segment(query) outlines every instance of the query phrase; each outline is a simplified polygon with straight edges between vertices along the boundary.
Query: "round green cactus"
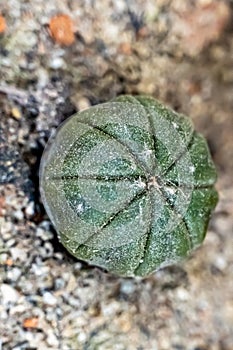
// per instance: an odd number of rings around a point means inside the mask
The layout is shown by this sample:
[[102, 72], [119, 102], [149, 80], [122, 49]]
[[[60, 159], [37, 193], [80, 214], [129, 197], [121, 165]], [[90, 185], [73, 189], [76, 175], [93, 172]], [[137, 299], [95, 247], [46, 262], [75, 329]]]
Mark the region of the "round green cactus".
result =
[[46, 148], [42, 160], [40, 172], [40, 182], [42, 198], [48, 214], [58, 233], [60, 241], [72, 255], [91, 264], [100, 266], [120, 276], [145, 276], [166, 265], [176, 262], [187, 255], [194, 248], [201, 244], [205, 236], [211, 213], [217, 202], [217, 194], [214, 188], [216, 173], [205, 139], [194, 130], [190, 119], [167, 108], [153, 98], [142, 96], [121, 96], [113, 101], [92, 107], [76, 114], [64, 122]]

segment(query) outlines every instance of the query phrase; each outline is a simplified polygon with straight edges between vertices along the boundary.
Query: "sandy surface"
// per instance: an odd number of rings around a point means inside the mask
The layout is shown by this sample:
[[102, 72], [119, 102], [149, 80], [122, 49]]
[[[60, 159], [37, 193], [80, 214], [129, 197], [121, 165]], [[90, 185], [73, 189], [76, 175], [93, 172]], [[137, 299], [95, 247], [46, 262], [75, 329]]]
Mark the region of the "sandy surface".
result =
[[[233, 116], [233, 10], [232, 1], [198, 0], [193, 2], [157, 0], [119, 1], [69, 0], [59, 1], [0, 0], [0, 350], [82, 350], [116, 350], [171, 350], [233, 350]], [[110, 99], [122, 93], [149, 94], [161, 100], [175, 109], [190, 116], [198, 130], [206, 136], [219, 174], [217, 185], [220, 200], [210, 224], [205, 243], [183, 264], [164, 269], [143, 280], [121, 279], [73, 259], [60, 245], [42, 206], [38, 189], [38, 169], [43, 148], [50, 135], [62, 121], [78, 110]], [[73, 42], [66, 45], [57, 37], [51, 31], [51, 19], [59, 13], [68, 15], [73, 27]]]

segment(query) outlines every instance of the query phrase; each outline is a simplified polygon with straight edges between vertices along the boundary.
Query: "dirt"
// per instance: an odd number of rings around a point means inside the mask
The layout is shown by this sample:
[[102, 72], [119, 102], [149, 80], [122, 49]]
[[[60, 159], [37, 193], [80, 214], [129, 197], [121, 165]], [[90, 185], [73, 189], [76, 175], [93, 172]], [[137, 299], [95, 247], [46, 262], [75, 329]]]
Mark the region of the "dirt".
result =
[[[68, 350], [91, 349], [215, 350], [233, 350], [233, 140], [233, 25], [233, 1], [200, 0], [187, 2], [166, 0], [90, 1], [0, 0], [0, 234], [0, 349], [54, 349]], [[106, 101], [125, 93], [150, 95], [192, 118], [196, 129], [206, 136], [219, 174], [216, 186], [219, 192], [219, 203], [212, 218], [204, 244], [182, 264], [163, 269], [144, 280], [122, 279], [73, 259], [59, 243], [42, 205], [38, 185], [38, 170], [43, 149], [49, 137], [61, 122], [80, 109]], [[51, 20], [59, 14], [69, 17], [69, 40], [50, 32]]]

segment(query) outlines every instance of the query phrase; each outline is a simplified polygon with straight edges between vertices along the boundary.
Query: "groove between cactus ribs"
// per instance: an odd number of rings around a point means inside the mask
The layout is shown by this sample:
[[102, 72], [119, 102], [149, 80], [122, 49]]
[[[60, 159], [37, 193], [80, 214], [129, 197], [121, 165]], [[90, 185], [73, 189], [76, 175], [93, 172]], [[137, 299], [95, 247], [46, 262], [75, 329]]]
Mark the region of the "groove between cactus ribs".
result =
[[136, 155], [126, 143], [121, 140], [117, 138], [116, 137], [116, 136], [110, 133], [98, 126], [86, 121], [78, 121], [78, 123], [89, 126], [90, 127], [113, 139], [114, 140], [118, 143], [120, 144], [127, 149], [129, 153], [134, 160], [136, 164], [139, 168], [143, 169], [146, 174], [150, 174], [152, 177], [153, 173], [152, 175], [150, 168], [147, 165], [143, 163], [137, 158], [137, 153]]

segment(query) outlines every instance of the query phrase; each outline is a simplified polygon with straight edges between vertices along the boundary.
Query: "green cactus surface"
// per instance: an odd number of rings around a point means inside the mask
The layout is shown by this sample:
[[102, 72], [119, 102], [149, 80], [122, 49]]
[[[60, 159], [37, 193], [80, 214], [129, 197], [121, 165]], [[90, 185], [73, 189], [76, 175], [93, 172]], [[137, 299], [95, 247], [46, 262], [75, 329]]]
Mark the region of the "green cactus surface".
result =
[[216, 205], [218, 198], [214, 185], [216, 180], [216, 171], [205, 138], [195, 131], [190, 119], [169, 109], [153, 98], [142, 96], [126, 96], [86, 109], [72, 116], [59, 127], [55, 136], [49, 141], [42, 158], [40, 173], [40, 185], [43, 203], [62, 243], [72, 255], [93, 265], [100, 266], [113, 273], [122, 276], [146, 276], [162, 267], [176, 262], [185, 257], [204, 240], [211, 213]]

